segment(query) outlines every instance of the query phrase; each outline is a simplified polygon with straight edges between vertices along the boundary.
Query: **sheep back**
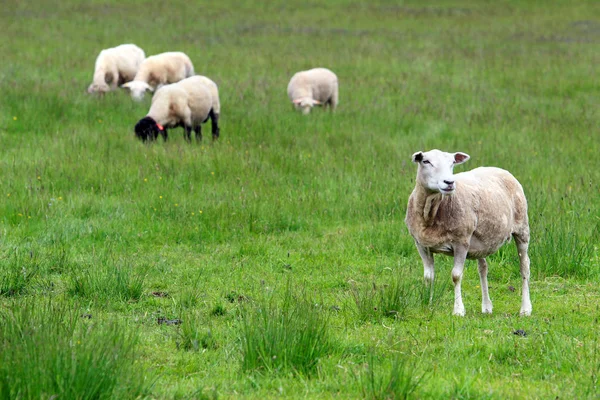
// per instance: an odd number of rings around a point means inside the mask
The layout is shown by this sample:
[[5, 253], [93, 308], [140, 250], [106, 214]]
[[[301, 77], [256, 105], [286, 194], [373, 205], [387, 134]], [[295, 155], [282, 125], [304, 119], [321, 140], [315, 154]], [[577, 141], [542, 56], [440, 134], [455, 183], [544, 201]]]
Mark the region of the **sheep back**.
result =
[[147, 116], [152, 118], [159, 123], [165, 126], [176, 126], [180, 124], [188, 126], [196, 126], [207, 120], [212, 106], [212, 97], [209, 88], [197, 77], [191, 77], [174, 84], [166, 85], [157, 90], [152, 99], [152, 104]]
[[166, 84], [175, 83], [194, 74], [194, 70], [193, 65], [190, 59], [185, 53], [179, 52], [167, 52], [148, 57], [143, 62], [134, 80], [147, 82], [150, 86], [155, 87]]

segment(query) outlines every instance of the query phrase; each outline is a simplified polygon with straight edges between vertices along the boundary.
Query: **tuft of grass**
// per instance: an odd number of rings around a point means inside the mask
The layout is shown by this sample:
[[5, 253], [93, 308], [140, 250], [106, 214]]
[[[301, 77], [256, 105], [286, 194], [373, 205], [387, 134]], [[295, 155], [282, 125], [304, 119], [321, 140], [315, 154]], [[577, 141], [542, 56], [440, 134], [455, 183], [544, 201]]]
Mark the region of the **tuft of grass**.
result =
[[398, 355], [389, 360], [382, 361], [377, 359], [375, 355], [371, 352], [368, 362], [361, 373], [354, 375], [358, 382], [359, 386], [364, 398], [377, 400], [402, 399], [409, 399], [415, 394], [423, 379], [425, 374], [418, 375], [416, 370], [407, 357]]
[[182, 349], [189, 350], [198, 351], [202, 349], [214, 349], [218, 348], [218, 343], [213, 334], [213, 329], [209, 326], [208, 328], [205, 322], [197, 314], [189, 313], [188, 315], [183, 317], [183, 321], [178, 330], [177, 347]]
[[537, 238], [532, 245], [532, 262], [535, 267], [531, 270], [541, 279], [551, 276], [559, 276], [565, 278], [574, 278], [587, 279], [599, 273], [594, 271], [590, 262], [593, 257], [595, 240], [600, 234], [600, 223], [595, 224], [591, 229], [582, 229], [579, 225], [580, 217], [571, 212], [569, 217], [565, 217], [562, 221], [553, 221], [547, 224], [537, 232]]
[[145, 276], [134, 273], [132, 267], [102, 264], [96, 267], [91, 266], [83, 271], [73, 272], [69, 291], [70, 295], [93, 299], [110, 300], [135, 301], [139, 300], [143, 293]]
[[210, 313], [211, 316], [222, 316], [226, 314], [227, 312], [227, 310], [223, 304], [219, 303], [217, 303], [213, 308]]
[[136, 336], [128, 332], [122, 325], [114, 323], [98, 325], [87, 322], [79, 317], [76, 308], [63, 304], [48, 302], [39, 305], [30, 301], [22, 303], [14, 303], [1, 313], [0, 324], [0, 398], [67, 398], [90, 399], [137, 398], [147, 393], [150, 388], [150, 383], [144, 376], [138, 365], [134, 365], [137, 340]]
[[406, 315], [408, 308], [416, 303], [415, 288], [412, 284], [407, 282], [403, 277], [399, 277], [390, 283], [379, 285], [374, 282], [370, 285], [355, 285], [351, 288], [351, 292], [358, 318], [362, 321], [378, 321], [385, 317], [397, 319], [403, 319]]
[[4, 296], [8, 297], [23, 294], [34, 278], [38, 275], [40, 267], [37, 253], [30, 251], [25, 251], [17, 249], [12, 249], [0, 259], [0, 296]]
[[299, 297], [292, 294], [288, 288], [280, 305], [275, 298], [260, 302], [243, 310], [241, 339], [242, 345], [242, 369], [247, 372], [254, 371], [271, 373], [286, 372], [308, 376], [315, 374], [320, 359], [332, 353], [334, 348], [329, 336], [328, 320], [322, 309], [303, 296]]
[[443, 303], [445, 294], [449, 293], [449, 289], [451, 285], [449, 280], [439, 276], [434, 281], [433, 285], [428, 285], [423, 282], [419, 282], [415, 284], [415, 289], [414, 294], [419, 304], [426, 307], [430, 307], [432, 310], [439, 309]]
[[179, 296], [179, 303], [181, 307], [186, 309], [194, 307], [199, 304], [201, 295], [197, 288], [195, 286], [188, 289], [183, 290]]

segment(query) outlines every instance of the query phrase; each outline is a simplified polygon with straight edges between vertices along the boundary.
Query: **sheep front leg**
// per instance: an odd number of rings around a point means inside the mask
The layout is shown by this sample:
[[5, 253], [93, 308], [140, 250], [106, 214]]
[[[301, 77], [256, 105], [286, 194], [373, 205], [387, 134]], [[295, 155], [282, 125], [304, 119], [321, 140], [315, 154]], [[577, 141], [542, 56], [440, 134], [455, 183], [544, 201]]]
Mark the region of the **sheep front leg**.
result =
[[430, 304], [432, 303], [433, 299], [434, 272], [434, 259], [433, 255], [429, 249], [420, 245], [417, 243], [416, 245], [419, 253], [422, 259], [424, 267], [424, 280], [426, 285], [430, 291]]
[[[159, 131], [159, 133], [162, 137], [164, 142], [166, 142], [168, 139], [168, 133], [167, 128], [163, 128], [163, 129]], [[158, 135], [157, 135], [152, 139], [156, 140], [158, 137]]]
[[453, 315], [464, 316], [465, 314], [465, 308], [462, 299], [461, 288], [461, 284], [464, 267], [468, 250], [468, 246], [459, 246], [454, 246], [454, 265], [452, 271], [452, 279], [454, 284], [455, 294], [455, 299], [454, 306]]
[[488, 266], [485, 258], [480, 258], [482, 259], [478, 259], [478, 263], [480, 280], [482, 295], [482, 313], [487, 314], [492, 314], [492, 304], [491, 300], [489, 296], [488, 287], [487, 275], [488, 271]]

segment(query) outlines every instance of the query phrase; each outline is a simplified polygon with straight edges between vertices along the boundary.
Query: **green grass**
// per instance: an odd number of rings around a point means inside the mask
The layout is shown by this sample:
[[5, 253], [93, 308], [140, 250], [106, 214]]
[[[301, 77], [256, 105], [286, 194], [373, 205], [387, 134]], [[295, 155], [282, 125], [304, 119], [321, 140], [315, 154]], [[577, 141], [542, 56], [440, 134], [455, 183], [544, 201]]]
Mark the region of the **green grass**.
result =
[[[372, 357], [364, 367], [362, 373], [358, 377], [359, 383], [362, 389], [363, 398], [370, 399], [406, 399], [410, 398], [419, 386], [425, 376], [417, 376], [413, 365], [410, 365], [408, 359], [398, 356], [396, 358], [390, 357], [390, 366], [382, 366], [381, 362]], [[425, 394], [420, 395], [425, 396]]]
[[[2, 320], [2, 353], [20, 360], [39, 343], [52, 343], [41, 364], [25, 363], [13, 376], [24, 377], [27, 369], [58, 365], [73, 398], [86, 398], [84, 382], [103, 382], [96, 397], [176, 399], [193, 398], [557, 398], [598, 399], [600, 284], [600, 127], [598, 76], [600, 41], [600, 5], [592, 1], [440, 1], [219, 2], [193, 4], [180, 0], [159, 4], [142, 0], [45, 1], [19, 2], [7, 0], [0, 14], [0, 143], [0, 314], [25, 316], [54, 328], [19, 337], [14, 331], [30, 325]], [[529, 202], [533, 316], [520, 319], [520, 275], [514, 242], [488, 258], [493, 316], [480, 315], [480, 291], [476, 263], [468, 262], [463, 283], [466, 318], [452, 317], [451, 259], [438, 255], [433, 300], [422, 284], [422, 264], [403, 221], [416, 170], [409, 158], [415, 151], [432, 149], [467, 152], [472, 158], [456, 172], [488, 164], [508, 169], [522, 182]], [[147, 113], [151, 99], [135, 104], [122, 90], [99, 99], [85, 94], [99, 50], [132, 41], [150, 54], [179, 50], [188, 53], [197, 71], [218, 83], [222, 105], [220, 142], [185, 143], [181, 129], [171, 131], [170, 142], [146, 145], [134, 139], [133, 125]], [[317, 110], [307, 117], [293, 112], [285, 90], [293, 72], [321, 65], [339, 74], [340, 106], [334, 115]], [[65, 353], [81, 361], [113, 342], [123, 364], [83, 361], [85, 378], [69, 375]], [[2, 388], [4, 398], [48, 398], [59, 389], [43, 382], [32, 388], [15, 378]], [[289, 350], [306, 338], [325, 345], [324, 352], [292, 351], [284, 364], [268, 364], [259, 351]], [[90, 335], [90, 347], [66, 347], [79, 334]], [[139, 373], [146, 377], [141, 387], [119, 380]], [[326, 331], [323, 338], [303, 328]], [[31, 311], [34, 303], [47, 317]], [[72, 321], [60, 329], [56, 321]]]
[[137, 338], [121, 325], [105, 320], [95, 323], [82, 318], [66, 304], [57, 304], [47, 301], [39, 304], [28, 301], [20, 304], [14, 303], [3, 310], [0, 325], [0, 395], [3, 399], [64, 398], [93, 399], [132, 398], [148, 395], [151, 384], [145, 376], [143, 370], [136, 364], [134, 351]]
[[319, 360], [333, 353], [334, 347], [330, 339], [328, 319], [321, 305], [309, 302], [305, 295], [295, 295], [289, 287], [284, 294], [280, 304], [274, 299], [266, 299], [259, 302], [252, 307], [245, 308], [242, 312], [242, 333], [241, 337], [242, 349], [242, 369], [246, 371], [257, 371], [261, 373], [291, 373], [306, 376], [314, 375], [317, 371]]

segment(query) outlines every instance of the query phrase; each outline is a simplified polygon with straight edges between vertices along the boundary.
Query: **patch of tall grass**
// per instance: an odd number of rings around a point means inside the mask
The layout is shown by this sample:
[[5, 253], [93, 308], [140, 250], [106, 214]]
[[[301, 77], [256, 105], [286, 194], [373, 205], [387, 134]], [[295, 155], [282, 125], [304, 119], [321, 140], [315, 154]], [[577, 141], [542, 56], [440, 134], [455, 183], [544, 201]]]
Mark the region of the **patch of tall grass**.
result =
[[320, 359], [329, 355], [335, 350], [330, 337], [328, 319], [325, 310], [314, 303], [304, 295], [295, 295], [289, 288], [280, 302], [275, 296], [244, 307], [241, 317], [242, 369], [248, 372], [254, 371], [271, 373], [286, 372], [308, 376], [316, 373]]
[[600, 272], [593, 269], [591, 261], [593, 257], [595, 240], [600, 234], [600, 223], [589, 220], [591, 225], [583, 229], [580, 221], [581, 217], [572, 212], [569, 216], [564, 216], [560, 222], [555, 220], [542, 225], [541, 229], [535, 232], [536, 237], [532, 238], [531, 252], [532, 264], [531, 272], [539, 278], [558, 276], [565, 278], [573, 277], [583, 279], [587, 279], [599, 274]]
[[411, 308], [423, 307], [428, 306], [435, 308], [447, 291], [448, 281], [439, 279], [431, 286], [411, 279], [407, 279], [406, 275], [398, 274], [385, 284], [374, 283], [361, 285], [356, 284], [351, 287], [351, 293], [354, 304], [354, 309], [360, 321], [379, 321], [383, 318], [404, 319]]
[[354, 374], [360, 388], [363, 398], [368, 399], [380, 400], [417, 398], [416, 393], [425, 375], [417, 370], [407, 356], [398, 355], [389, 359], [380, 360], [371, 352], [368, 362], [363, 366], [359, 372]]
[[203, 320], [197, 313], [189, 312], [182, 317], [183, 320], [178, 330], [176, 342], [178, 348], [186, 350], [197, 351], [204, 349], [214, 349], [218, 348], [218, 343], [214, 335], [212, 327]]
[[23, 294], [34, 279], [39, 274], [40, 268], [40, 262], [36, 253], [16, 248], [9, 250], [2, 255], [0, 259], [0, 296], [6, 296], [8, 297]]
[[39, 399], [43, 398], [92, 399], [137, 398], [148, 392], [150, 383], [135, 360], [136, 336], [117, 323], [97, 324], [81, 318], [76, 308], [70, 305], [51, 302], [39, 303], [27, 301], [19, 303], [15, 302], [0, 312], [0, 397], [4, 399]]
[[105, 301], [110, 300], [135, 301], [139, 300], [143, 293], [145, 277], [133, 271], [132, 267], [128, 265], [115, 265], [111, 263], [101, 263], [98, 265], [91, 265], [82, 270], [72, 270], [69, 289], [69, 293], [74, 296]]

